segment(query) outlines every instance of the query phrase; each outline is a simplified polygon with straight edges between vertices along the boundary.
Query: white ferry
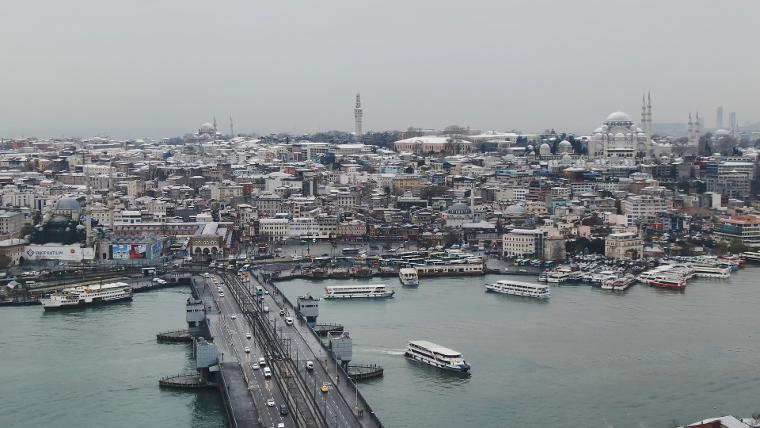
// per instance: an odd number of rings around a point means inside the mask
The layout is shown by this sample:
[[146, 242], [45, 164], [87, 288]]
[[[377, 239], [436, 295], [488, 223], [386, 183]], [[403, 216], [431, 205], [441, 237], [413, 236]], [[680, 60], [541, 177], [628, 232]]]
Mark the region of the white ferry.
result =
[[446, 370], [464, 373], [469, 372], [470, 366], [464, 359], [461, 353], [441, 346], [431, 342], [422, 340], [409, 341], [405, 356], [409, 359], [422, 362], [432, 366]]
[[485, 284], [486, 291], [517, 296], [529, 297], [539, 299], [548, 299], [551, 295], [549, 286], [541, 284], [537, 284], [508, 280], [500, 280], [493, 284]]
[[728, 267], [723, 267], [704, 264], [694, 264], [693, 267], [698, 277], [719, 278], [730, 278], [731, 269]]
[[394, 296], [395, 292], [392, 288], [387, 287], [383, 284], [378, 284], [374, 285], [363, 285], [341, 286], [329, 286], [325, 288], [326, 293], [324, 296], [325, 299], [358, 299], [381, 298], [389, 298]]
[[399, 271], [399, 278], [402, 285], [407, 286], [419, 286], [419, 279], [416, 268], [401, 268]]
[[127, 283], [121, 282], [114, 282], [116, 283], [100, 284], [68, 288], [39, 299], [45, 310], [49, 310], [91, 305], [109, 303], [128, 300], [132, 300], [132, 289]]

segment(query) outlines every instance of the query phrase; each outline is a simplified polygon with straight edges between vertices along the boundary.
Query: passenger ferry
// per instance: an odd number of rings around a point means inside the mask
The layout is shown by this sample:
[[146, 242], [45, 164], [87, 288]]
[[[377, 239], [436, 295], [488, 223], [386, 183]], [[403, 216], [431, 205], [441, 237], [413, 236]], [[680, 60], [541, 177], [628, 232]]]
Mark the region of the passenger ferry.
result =
[[540, 300], [547, 299], [551, 296], [550, 287], [546, 285], [507, 280], [500, 280], [493, 284], [486, 284], [485, 287], [487, 292], [493, 292], [510, 295], [535, 298]]
[[412, 360], [419, 361], [432, 366], [445, 370], [463, 373], [467, 373], [471, 366], [465, 361], [461, 353], [428, 341], [420, 340], [409, 341], [405, 354], [406, 357]]
[[383, 298], [389, 298], [394, 296], [395, 292], [392, 288], [387, 287], [383, 284], [376, 284], [378, 285], [334, 286], [329, 286], [325, 288], [326, 293], [324, 296], [325, 299], [360, 299]]
[[655, 287], [661, 288], [665, 288], [676, 289], [682, 290], [686, 288], [686, 279], [679, 275], [674, 275], [664, 274], [656, 277], [652, 279], [647, 281], [648, 285]]
[[116, 283], [90, 285], [67, 288], [39, 299], [45, 310], [50, 310], [101, 304], [128, 300], [132, 300], [132, 288], [127, 283], [121, 282], [114, 282]]
[[416, 268], [401, 268], [399, 271], [399, 278], [402, 285], [407, 286], [419, 286], [419, 279]]
[[704, 264], [694, 264], [693, 267], [698, 277], [719, 278], [730, 278], [731, 267], [723, 267]]
[[604, 281], [601, 286], [602, 289], [605, 289], [617, 291], [624, 291], [630, 287], [636, 280], [634, 276], [629, 274], [621, 278], [609, 278]]

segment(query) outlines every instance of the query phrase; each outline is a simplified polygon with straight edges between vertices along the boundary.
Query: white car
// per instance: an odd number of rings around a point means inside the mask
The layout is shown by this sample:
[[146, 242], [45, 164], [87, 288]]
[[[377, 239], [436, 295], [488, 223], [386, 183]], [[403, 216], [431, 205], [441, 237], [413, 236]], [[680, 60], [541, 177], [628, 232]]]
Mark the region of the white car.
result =
[[277, 428], [285, 428], [285, 423], [281, 422], [279, 424], [278, 422]]
[[258, 363], [259, 365], [263, 367], [266, 366], [266, 361], [264, 357], [260, 357]]
[[221, 292], [219, 292], [219, 297], [223, 297], [225, 296], [224, 292], [219, 291]]
[[251, 352], [251, 348], [247, 346], [244, 348], [244, 352], [246, 353], [250, 353]]
[[258, 370], [260, 367], [258, 363], [254, 362], [251, 366], [252, 370]]
[[293, 325], [293, 318], [288, 316], [289, 317], [285, 317], [285, 323], [290, 326]]
[[265, 313], [269, 313], [270, 310], [268, 306], [264, 306], [263, 309], [263, 310]]
[[234, 314], [233, 314], [229, 317], [233, 320], [234, 320], [238, 317]]
[[268, 407], [274, 407], [276, 404], [274, 399], [273, 398], [269, 398], [266, 403]]
[[250, 332], [248, 333], [246, 333], [246, 337], [247, 339], [251, 339], [252, 336]]
[[279, 315], [282, 316], [286, 315], [285, 314], [285, 310], [283, 309], [282, 309], [279, 311]]

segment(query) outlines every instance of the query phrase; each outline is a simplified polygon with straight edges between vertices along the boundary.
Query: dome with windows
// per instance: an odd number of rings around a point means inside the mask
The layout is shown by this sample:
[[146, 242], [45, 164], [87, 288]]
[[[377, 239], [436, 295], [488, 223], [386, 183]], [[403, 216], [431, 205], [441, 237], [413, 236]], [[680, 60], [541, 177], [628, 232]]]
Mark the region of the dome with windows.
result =
[[566, 140], [564, 140], [559, 143], [558, 148], [558, 154], [568, 154], [573, 153], [573, 150], [572, 143]]
[[56, 204], [55, 209], [61, 211], [70, 211], [75, 212], [73, 211], [79, 212], [81, 208], [80, 203], [74, 198], [68, 197], [64, 197], [59, 200]]
[[467, 204], [461, 202], [455, 203], [446, 211], [450, 214], [471, 214], [471, 210], [469, 206]]
[[617, 111], [608, 115], [605, 122], [631, 122], [630, 116], [626, 113], [621, 111]]
[[544, 143], [540, 145], [539, 150], [539, 154], [542, 156], [547, 156], [551, 155], [551, 148], [548, 143]]

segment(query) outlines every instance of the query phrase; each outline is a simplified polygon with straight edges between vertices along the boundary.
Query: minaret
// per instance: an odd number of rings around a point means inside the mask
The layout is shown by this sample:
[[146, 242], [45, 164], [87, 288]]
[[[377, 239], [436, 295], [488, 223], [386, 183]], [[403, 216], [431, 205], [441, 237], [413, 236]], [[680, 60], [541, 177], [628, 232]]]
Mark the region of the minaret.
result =
[[361, 106], [361, 101], [359, 92], [358, 94], [357, 92], [356, 97], [354, 112], [355, 124], [355, 138], [360, 142], [363, 134], [362, 128], [363, 110]]
[[214, 130], [213, 141], [214, 145], [216, 143], [217, 131], [217, 121], [215, 116], [214, 115], [213, 122], [213, 128]]
[[109, 163], [109, 169], [108, 192], [108, 202], [107, 204], [110, 209], [109, 220], [109, 228], [113, 233], [114, 221], [114, 210], [113, 185], [113, 174], [112, 159]]
[[230, 137], [230, 138], [234, 138], [235, 134], [234, 133], [234, 128], [233, 119], [230, 113], [229, 119]]
[[652, 110], [651, 97], [651, 93], [648, 92], [647, 97], [647, 137], [651, 140], [652, 135], [653, 131], [652, 118]]
[[646, 106], [645, 97], [642, 93], [641, 117], [641, 125], [643, 129], [644, 132], [647, 133], [647, 113]]
[[694, 135], [695, 137], [693, 122], [691, 113], [689, 113], [688, 128], [688, 145], [691, 146], [695, 145], [695, 144]]

